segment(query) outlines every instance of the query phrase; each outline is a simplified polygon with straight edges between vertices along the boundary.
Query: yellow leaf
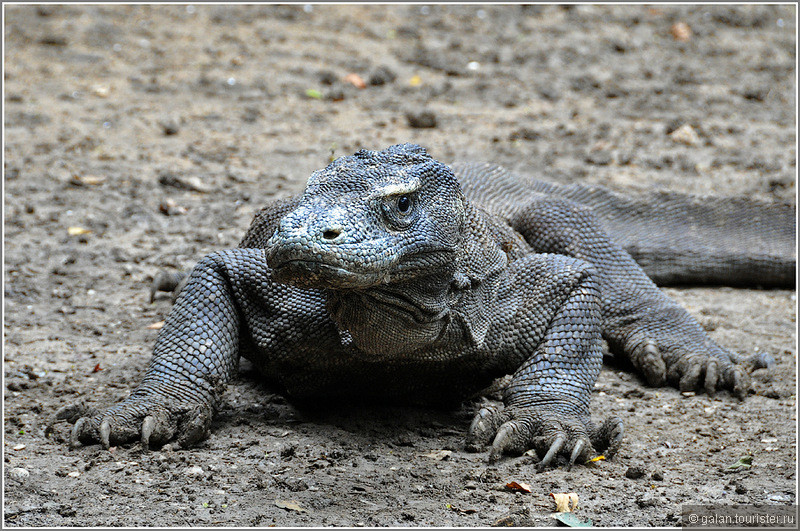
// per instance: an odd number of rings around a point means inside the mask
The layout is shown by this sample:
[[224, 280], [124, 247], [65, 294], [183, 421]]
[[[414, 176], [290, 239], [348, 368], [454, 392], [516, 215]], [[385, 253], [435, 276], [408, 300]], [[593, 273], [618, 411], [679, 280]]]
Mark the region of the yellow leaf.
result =
[[551, 493], [550, 495], [555, 500], [557, 512], [571, 512], [578, 508], [578, 495], [575, 493]]
[[592, 463], [600, 461], [606, 459], [604, 455], [599, 455], [587, 461], [586, 463]]
[[420, 76], [419, 75], [415, 75], [410, 79], [409, 84], [410, 86], [414, 87], [418, 86], [422, 84], [422, 80]]
[[70, 236], [75, 236], [87, 234], [91, 233], [91, 230], [76, 226], [71, 226], [73, 227], [68, 227], [67, 231]]
[[532, 489], [530, 485], [525, 483], [520, 483], [513, 481], [506, 484], [505, 487], [510, 490], [514, 491], [518, 491], [527, 493], [531, 493]]
[[432, 459], [441, 461], [447, 459], [452, 455], [452, 451], [448, 450], [439, 450], [437, 451], [433, 451], [422, 455], [428, 457]]
[[296, 501], [292, 500], [288, 501], [282, 500], [276, 500], [275, 504], [277, 507], [298, 512], [302, 513], [308, 511], [300, 506]]
[[344, 77], [344, 81], [351, 84], [357, 88], [362, 89], [366, 88], [366, 83], [360, 75], [353, 73], [351, 73]]

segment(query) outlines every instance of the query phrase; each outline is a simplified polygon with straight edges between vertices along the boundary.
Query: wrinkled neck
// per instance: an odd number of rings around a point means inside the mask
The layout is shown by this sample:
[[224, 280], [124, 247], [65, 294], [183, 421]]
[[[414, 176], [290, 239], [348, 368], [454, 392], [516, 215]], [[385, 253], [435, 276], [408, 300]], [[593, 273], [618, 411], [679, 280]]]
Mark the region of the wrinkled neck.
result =
[[433, 346], [447, 335], [451, 320], [452, 286], [453, 271], [443, 271], [395, 284], [389, 284], [362, 290], [332, 290], [328, 292], [328, 309], [331, 316], [347, 339], [351, 340], [354, 346], [363, 352], [378, 355], [387, 355], [407, 353]]
[[[332, 319], [338, 324], [343, 339], [364, 352], [378, 356], [408, 354], [445, 345], [451, 350], [458, 345], [481, 347], [493, 320], [491, 309], [495, 307], [499, 287], [508, 278], [505, 274], [510, 259], [504, 247], [512, 244], [496, 238], [493, 233], [504, 230], [491, 224], [484, 213], [466, 204], [467, 221], [463, 229], [461, 245], [452, 261], [437, 267], [427, 274], [398, 282], [360, 290], [328, 290], [328, 309]], [[424, 257], [416, 256], [421, 264], [425, 263]]]

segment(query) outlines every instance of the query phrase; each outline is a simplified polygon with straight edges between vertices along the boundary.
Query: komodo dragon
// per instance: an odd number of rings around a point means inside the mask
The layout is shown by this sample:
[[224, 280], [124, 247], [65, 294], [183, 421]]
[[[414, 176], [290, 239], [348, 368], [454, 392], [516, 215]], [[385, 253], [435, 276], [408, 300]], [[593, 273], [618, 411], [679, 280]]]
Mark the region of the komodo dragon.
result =
[[703, 388], [710, 394], [723, 388], [742, 398], [750, 388], [746, 368], [768, 366], [765, 355], [746, 359], [717, 346], [689, 314], [661, 292], [646, 274], [665, 283], [708, 282], [793, 286], [795, 275], [795, 220], [793, 207], [745, 200], [702, 199], [668, 193], [636, 199], [586, 185], [563, 186], [522, 178], [491, 164], [442, 164], [417, 145], [402, 144], [379, 151], [362, 150], [313, 173], [302, 196], [272, 203], [259, 212], [238, 248], [212, 253], [195, 266], [156, 340], [154, 355], [142, 383], [126, 400], [104, 411], [93, 411], [77, 420], [70, 436], [71, 444], [100, 442], [107, 447], [140, 437], [144, 446], [175, 440], [184, 447], [206, 437], [223, 385], [236, 375], [240, 353], [292, 399], [304, 402], [349, 398], [419, 404], [456, 404], [504, 377], [503, 406], [481, 407], [468, 430], [467, 448], [480, 449], [490, 444], [489, 460], [534, 447], [541, 458], [540, 465], [584, 461], [597, 451], [613, 457], [622, 439], [622, 421], [612, 417], [596, 425], [590, 420], [590, 395], [601, 367], [603, 338], [613, 352], [628, 359], [652, 386], [677, 385], [682, 391]]

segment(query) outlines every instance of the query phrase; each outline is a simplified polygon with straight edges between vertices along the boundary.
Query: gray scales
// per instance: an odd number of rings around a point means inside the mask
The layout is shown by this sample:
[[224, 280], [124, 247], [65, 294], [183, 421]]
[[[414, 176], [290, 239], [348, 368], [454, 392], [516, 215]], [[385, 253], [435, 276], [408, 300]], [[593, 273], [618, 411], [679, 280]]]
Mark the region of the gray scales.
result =
[[199, 262], [188, 277], [156, 341], [154, 355], [142, 382], [125, 401], [102, 411], [74, 405], [63, 408], [54, 417], [74, 422], [70, 444], [101, 442], [106, 447], [140, 438], [144, 447], [173, 441], [185, 447], [205, 438], [225, 384], [236, 375], [240, 355], [252, 361], [266, 379], [298, 402], [311, 403], [354, 398], [414, 404], [454, 405], [490, 387], [502, 392], [502, 403], [486, 402], [477, 412], [467, 434], [467, 448], [479, 451], [489, 446], [489, 460], [535, 448], [542, 465], [583, 462], [599, 451], [611, 458], [622, 441], [623, 422], [617, 417], [592, 422], [589, 398], [603, 362], [603, 341], [654, 386], [673, 385], [682, 390], [728, 391], [743, 399], [750, 388], [748, 371], [772, 363], [767, 355], [741, 356], [718, 346], [686, 311], [666, 296], [655, 284], [702, 283], [791, 287], [795, 280], [795, 217], [794, 206], [731, 198], [701, 198], [666, 192], [632, 197], [589, 185], [560, 185], [517, 176], [494, 164], [442, 164], [417, 145], [402, 144], [379, 151], [360, 151], [312, 174], [303, 195], [273, 203], [260, 210], [238, 248], [212, 253]]

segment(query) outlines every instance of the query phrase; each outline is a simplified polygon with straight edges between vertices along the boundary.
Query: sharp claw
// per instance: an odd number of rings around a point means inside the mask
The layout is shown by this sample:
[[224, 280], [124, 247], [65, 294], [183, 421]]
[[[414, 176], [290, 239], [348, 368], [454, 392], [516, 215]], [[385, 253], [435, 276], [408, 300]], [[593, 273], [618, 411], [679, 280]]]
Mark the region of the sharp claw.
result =
[[487, 417], [489, 417], [490, 413], [486, 408], [482, 408], [475, 417], [472, 422], [469, 431], [471, 433], [475, 433], [478, 431], [482, 433], [486, 431], [487, 427]]
[[773, 356], [767, 353], [762, 353], [761, 355], [757, 355], [755, 360], [754, 369], [764, 368], [771, 369], [775, 366], [776, 362]]
[[776, 364], [774, 357], [765, 352], [759, 352], [746, 357], [741, 361], [750, 371], [763, 368], [771, 369]]
[[149, 448], [150, 438], [154, 431], [156, 426], [156, 422], [153, 416], [148, 415], [144, 419], [142, 423], [141, 430], [141, 438], [142, 446], [145, 450]]
[[510, 438], [512, 427], [508, 425], [503, 425], [498, 431], [493, 443], [491, 451], [489, 455], [489, 462], [496, 462], [501, 456], [508, 440]]
[[741, 400], [745, 400], [749, 387], [749, 378], [745, 371], [739, 366], [733, 366], [728, 376], [727, 381], [734, 395]]
[[585, 442], [583, 439], [579, 439], [576, 443], [570, 458], [568, 469], [569, 470], [576, 461], [581, 454], [585, 446]]
[[717, 382], [719, 378], [718, 373], [718, 363], [714, 360], [710, 360], [706, 367], [706, 373], [705, 377], [704, 388], [706, 393], [709, 397], [713, 397], [715, 393], [716, 389]]
[[110, 421], [107, 419], [102, 421], [99, 429], [99, 433], [100, 441], [104, 448], [106, 449], [110, 448], [110, 431], [111, 433]]
[[695, 363], [690, 365], [683, 375], [680, 379], [679, 386], [680, 391], [693, 391], [697, 386], [702, 370], [702, 365]]
[[554, 442], [553, 442], [545, 456], [539, 464], [538, 466], [543, 468], [549, 465], [550, 463], [558, 453], [566, 440], [566, 437], [563, 433], [558, 435]]
[[659, 348], [655, 342], [651, 340], [646, 342], [642, 348], [641, 365], [641, 369], [644, 373], [649, 385], [659, 387], [664, 385], [666, 374], [666, 365], [661, 357]]
[[621, 447], [623, 442], [623, 438], [625, 430], [623, 422], [619, 419], [617, 419], [617, 423], [615, 427], [614, 434], [605, 455], [609, 459], [614, 457]]
[[70, 435], [70, 440], [69, 444], [70, 448], [76, 448], [80, 445], [80, 441], [79, 437], [80, 433], [82, 433], [84, 425], [89, 422], [89, 419], [85, 417], [81, 417], [81, 418], [77, 420], [72, 429]]

